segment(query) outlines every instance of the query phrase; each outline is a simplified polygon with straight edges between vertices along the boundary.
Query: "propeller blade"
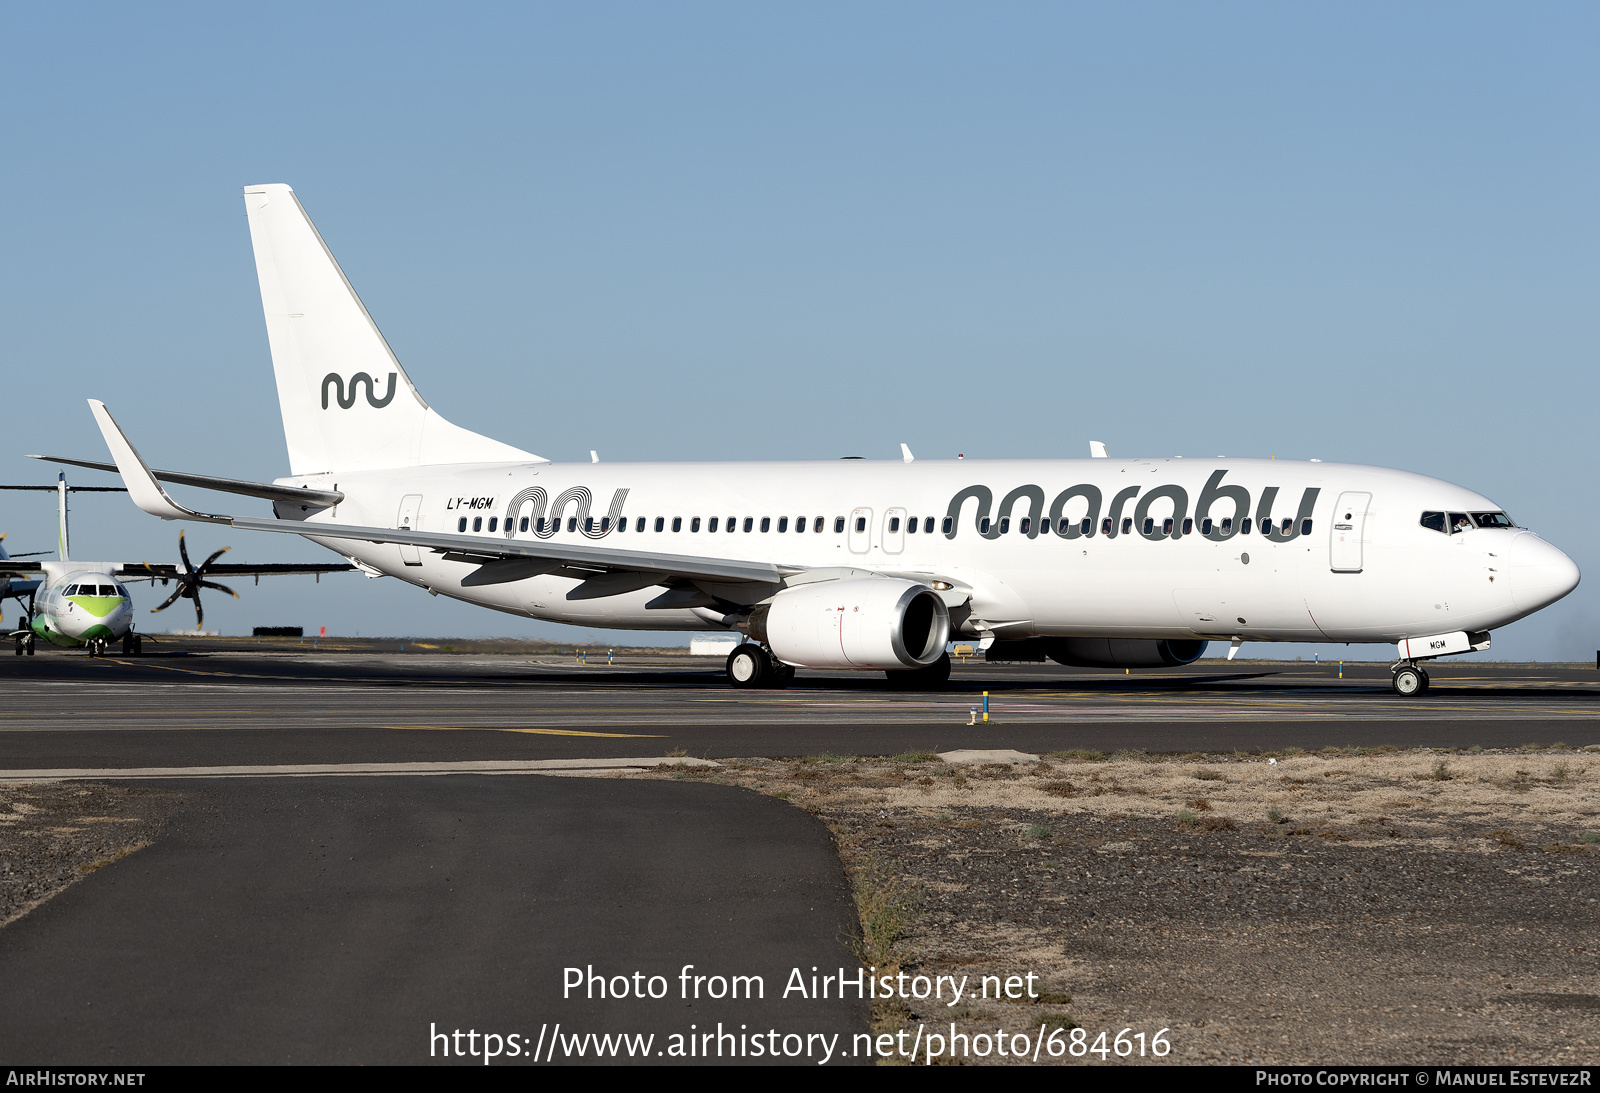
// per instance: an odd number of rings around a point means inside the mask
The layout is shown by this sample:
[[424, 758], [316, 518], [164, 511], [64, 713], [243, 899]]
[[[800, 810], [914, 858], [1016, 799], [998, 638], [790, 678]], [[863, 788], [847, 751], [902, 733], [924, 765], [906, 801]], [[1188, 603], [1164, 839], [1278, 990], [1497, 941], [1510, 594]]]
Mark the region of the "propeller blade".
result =
[[212, 553], [200, 566], [197, 572], [204, 573], [208, 567], [222, 555], [231, 549], [231, 547], [224, 547]]
[[185, 569], [191, 571], [193, 570], [186, 548], [184, 531], [180, 530], [179, 545], [180, 554]]
[[196, 630], [203, 630], [203, 609], [198, 594], [193, 594], [192, 597], [196, 613]]
[[158, 607], [151, 609], [152, 613], [159, 612], [170, 606], [185, 595], [189, 588], [185, 585], [180, 583], [179, 587], [161, 604]]
[[239, 598], [237, 593], [227, 586], [218, 583], [202, 580], [197, 582], [198, 587], [213, 589], [228, 593], [236, 599]]

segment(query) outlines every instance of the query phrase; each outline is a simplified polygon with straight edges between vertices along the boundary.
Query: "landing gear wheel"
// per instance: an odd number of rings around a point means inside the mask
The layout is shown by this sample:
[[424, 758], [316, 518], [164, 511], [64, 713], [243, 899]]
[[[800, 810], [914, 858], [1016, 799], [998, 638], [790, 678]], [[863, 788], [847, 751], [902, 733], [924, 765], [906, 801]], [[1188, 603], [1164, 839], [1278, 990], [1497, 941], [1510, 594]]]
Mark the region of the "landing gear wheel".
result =
[[25, 638], [19, 635], [15, 639], [15, 655], [20, 656], [24, 655], [26, 645]]
[[951, 658], [947, 652], [933, 663], [916, 669], [896, 670], [889, 670], [885, 673], [892, 689], [915, 691], [941, 690], [948, 681], [951, 673]]
[[767, 686], [773, 689], [785, 689], [792, 684], [796, 668], [775, 659], [771, 660], [772, 670]]
[[122, 644], [121, 655], [125, 657], [134, 655], [134, 638], [131, 633], [124, 636], [121, 643]]
[[142, 656], [142, 635], [138, 634], [132, 634], [132, 655], [137, 656]]
[[1392, 686], [1396, 694], [1402, 697], [1418, 697], [1426, 691], [1428, 682], [1426, 673], [1411, 664], [1399, 668], [1393, 673]]
[[771, 662], [766, 653], [759, 645], [747, 642], [736, 647], [728, 656], [725, 668], [729, 682], [736, 688], [759, 688], [767, 685], [773, 673]]
[[22, 642], [23, 648], [25, 649], [26, 655], [31, 656], [35, 655], [35, 647], [36, 639], [34, 634], [30, 632], [23, 637]]

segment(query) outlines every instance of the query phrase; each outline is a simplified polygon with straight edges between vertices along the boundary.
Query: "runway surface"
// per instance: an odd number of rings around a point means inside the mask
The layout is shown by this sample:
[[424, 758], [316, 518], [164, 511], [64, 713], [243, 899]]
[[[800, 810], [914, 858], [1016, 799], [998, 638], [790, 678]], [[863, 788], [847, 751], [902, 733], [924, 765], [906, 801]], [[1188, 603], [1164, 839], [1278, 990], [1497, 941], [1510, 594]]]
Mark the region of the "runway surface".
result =
[[[605, 1061], [662, 1061], [672, 1036], [727, 1029], [784, 1035], [839, 1034], [842, 1045], [867, 1028], [867, 1002], [782, 997], [791, 969], [836, 968], [853, 960], [843, 943], [855, 914], [838, 859], [824, 825], [787, 803], [729, 787], [690, 783], [458, 775], [442, 777], [244, 779], [141, 784], [182, 795], [176, 814], [153, 845], [106, 866], [0, 932], [0, 1056], [16, 1064], [339, 1063], [404, 1064], [443, 1060], [431, 1033], [471, 1032], [502, 1037], [502, 1065], [528, 1065], [536, 1042], [558, 1062], [596, 1061], [593, 1041], [581, 1060], [564, 1045], [591, 1034], [655, 1034], [651, 1049]], [[591, 998], [588, 984], [564, 998], [565, 968], [591, 968], [602, 976], [660, 975], [662, 998]], [[764, 995], [752, 1001], [710, 998], [714, 976], [761, 976]], [[682, 966], [708, 978], [697, 998], [683, 999]]]
[[[864, 754], [997, 747], [1040, 753], [1074, 748], [1174, 752], [1393, 745], [1445, 747], [1600, 743], [1600, 671], [1463, 662], [1432, 665], [1433, 686], [1423, 698], [1401, 699], [1390, 692], [1386, 666], [1320, 664], [1209, 663], [1189, 669], [1124, 674], [1035, 665], [962, 664], [945, 691], [933, 694], [892, 692], [878, 675], [799, 673], [795, 686], [783, 691], [735, 691], [722, 680], [719, 662], [680, 657], [625, 657], [616, 665], [552, 657], [218, 652], [91, 660], [80, 653], [0, 658], [7, 702], [0, 712], [0, 769], [578, 758], [686, 754], [705, 757]], [[990, 723], [968, 725], [986, 690], [990, 697]]]

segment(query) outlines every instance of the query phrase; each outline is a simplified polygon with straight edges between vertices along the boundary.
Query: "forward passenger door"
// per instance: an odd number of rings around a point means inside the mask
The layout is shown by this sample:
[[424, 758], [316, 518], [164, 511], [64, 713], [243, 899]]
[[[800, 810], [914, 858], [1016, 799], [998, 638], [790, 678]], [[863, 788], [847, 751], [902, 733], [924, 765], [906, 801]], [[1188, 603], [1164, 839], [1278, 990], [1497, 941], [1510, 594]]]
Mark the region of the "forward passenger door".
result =
[[1364, 531], [1371, 494], [1364, 492], [1345, 492], [1340, 494], [1332, 516], [1330, 536], [1330, 567], [1333, 572], [1357, 573], [1362, 571], [1364, 563]]

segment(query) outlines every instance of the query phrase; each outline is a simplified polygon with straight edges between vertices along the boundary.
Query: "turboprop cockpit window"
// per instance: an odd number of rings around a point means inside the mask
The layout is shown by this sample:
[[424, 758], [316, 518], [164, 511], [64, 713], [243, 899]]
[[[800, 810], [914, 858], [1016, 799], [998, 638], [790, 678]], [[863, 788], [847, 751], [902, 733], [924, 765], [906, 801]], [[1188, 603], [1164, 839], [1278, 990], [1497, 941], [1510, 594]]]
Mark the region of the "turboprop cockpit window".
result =
[[1420, 522], [1422, 526], [1440, 533], [1447, 533], [1445, 513], [1441, 511], [1426, 511], [1422, 513]]
[[1472, 517], [1480, 528], [1511, 528], [1516, 526], [1504, 512], [1488, 512], [1486, 513], [1471, 513]]
[[80, 585], [74, 584], [67, 587], [63, 593], [64, 596], [71, 596], [80, 595]]

